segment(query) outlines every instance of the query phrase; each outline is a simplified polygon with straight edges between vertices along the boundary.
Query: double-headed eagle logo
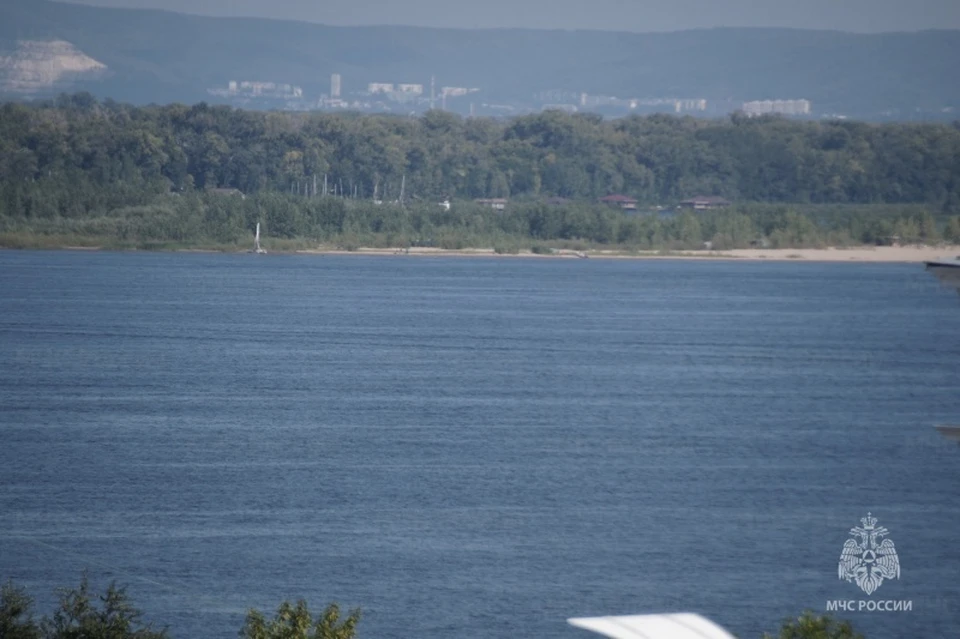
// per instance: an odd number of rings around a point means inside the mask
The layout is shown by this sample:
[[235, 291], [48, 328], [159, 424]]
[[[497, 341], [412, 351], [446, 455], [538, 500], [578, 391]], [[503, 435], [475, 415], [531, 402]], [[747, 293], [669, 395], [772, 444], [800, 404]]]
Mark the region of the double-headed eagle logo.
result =
[[900, 575], [899, 559], [892, 539], [881, 539], [890, 533], [886, 528], [876, 526], [878, 520], [869, 513], [866, 518], [861, 518], [862, 527], [855, 527], [850, 530], [851, 538], [845, 542], [841, 555], [838, 568], [839, 578], [851, 582], [855, 582], [868, 596], [878, 589], [885, 579], [898, 579]]

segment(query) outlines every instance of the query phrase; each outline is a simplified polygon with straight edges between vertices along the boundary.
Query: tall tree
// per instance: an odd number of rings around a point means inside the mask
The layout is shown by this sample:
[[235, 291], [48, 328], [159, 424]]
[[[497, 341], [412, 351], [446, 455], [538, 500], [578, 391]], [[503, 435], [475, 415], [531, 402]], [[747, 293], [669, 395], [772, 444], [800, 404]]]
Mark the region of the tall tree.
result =
[[359, 608], [352, 611], [342, 620], [338, 604], [330, 604], [315, 620], [309, 611], [306, 601], [300, 600], [295, 604], [285, 601], [280, 605], [274, 618], [269, 620], [259, 611], [254, 609], [248, 612], [244, 626], [240, 633], [241, 639], [354, 639], [361, 614]]

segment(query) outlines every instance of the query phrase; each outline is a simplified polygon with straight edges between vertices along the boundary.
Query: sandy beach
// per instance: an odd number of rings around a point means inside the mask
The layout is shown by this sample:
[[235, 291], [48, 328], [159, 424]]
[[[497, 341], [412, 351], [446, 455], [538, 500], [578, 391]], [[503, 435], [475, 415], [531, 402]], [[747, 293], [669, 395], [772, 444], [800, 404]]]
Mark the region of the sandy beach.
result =
[[352, 251], [322, 248], [296, 251], [302, 254], [335, 255], [394, 255], [399, 257], [410, 256], [444, 256], [561, 259], [576, 259], [584, 257], [606, 259], [712, 259], [827, 262], [866, 262], [917, 263], [947, 259], [956, 259], [960, 254], [960, 245], [944, 246], [892, 246], [812, 249], [736, 249], [724, 251], [710, 251], [702, 250], [680, 251], [625, 252], [598, 250], [581, 252], [570, 250], [558, 250], [551, 254], [535, 254], [529, 251], [522, 251], [516, 254], [498, 254], [492, 249], [471, 249], [449, 250], [433, 248], [388, 249], [362, 248]]

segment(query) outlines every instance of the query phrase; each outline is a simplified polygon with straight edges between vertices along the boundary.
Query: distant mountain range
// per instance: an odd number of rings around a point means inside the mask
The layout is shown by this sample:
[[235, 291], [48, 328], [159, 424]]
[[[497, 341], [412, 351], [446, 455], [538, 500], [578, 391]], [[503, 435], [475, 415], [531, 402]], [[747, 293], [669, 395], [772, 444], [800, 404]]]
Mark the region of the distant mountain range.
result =
[[88, 91], [100, 97], [136, 103], [229, 101], [209, 89], [226, 89], [230, 81], [252, 81], [301, 86], [300, 105], [311, 105], [330, 90], [330, 74], [341, 74], [343, 96], [364, 92], [369, 83], [416, 83], [428, 88], [433, 75], [442, 86], [479, 88], [475, 101], [521, 105], [547, 101], [575, 103], [581, 94], [648, 99], [672, 98], [701, 99], [727, 110], [747, 100], [810, 99], [815, 114], [837, 114], [866, 119], [960, 119], [960, 86], [956, 74], [960, 55], [960, 31], [872, 34], [776, 29], [720, 29], [644, 34], [585, 31], [465, 30], [400, 27], [338, 27], [274, 20], [200, 17], [159, 11], [110, 9], [38, 0], [4, 0], [0, 7], [0, 98], [37, 98], [65, 91]]

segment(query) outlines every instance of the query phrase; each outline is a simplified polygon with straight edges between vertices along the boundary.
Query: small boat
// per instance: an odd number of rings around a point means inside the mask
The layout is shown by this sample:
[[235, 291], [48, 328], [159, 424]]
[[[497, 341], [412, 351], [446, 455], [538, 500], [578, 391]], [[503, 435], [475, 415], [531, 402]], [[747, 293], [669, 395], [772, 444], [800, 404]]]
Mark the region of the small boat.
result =
[[960, 426], [951, 426], [942, 425], [938, 426], [935, 426], [936, 430], [942, 435], [948, 439], [960, 443]]
[[924, 262], [928, 270], [942, 269], [946, 270], [953, 269], [960, 269], [960, 255], [955, 259], [946, 259]]
[[960, 256], [956, 259], [946, 259], [934, 261], [928, 261], [924, 262], [926, 269], [939, 279], [943, 285], [955, 288], [960, 294]]
[[268, 252], [260, 246], [260, 223], [257, 223], [256, 228], [255, 239], [255, 243], [252, 253], [261, 254], [265, 254]]

